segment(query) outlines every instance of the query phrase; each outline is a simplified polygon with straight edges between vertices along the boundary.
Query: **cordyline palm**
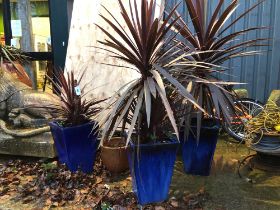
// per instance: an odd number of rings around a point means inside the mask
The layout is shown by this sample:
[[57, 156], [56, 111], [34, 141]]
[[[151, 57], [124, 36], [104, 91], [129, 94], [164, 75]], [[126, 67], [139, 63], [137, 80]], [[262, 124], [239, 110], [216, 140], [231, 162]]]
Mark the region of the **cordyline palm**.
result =
[[[228, 34], [224, 34], [241, 19], [264, 1], [258, 3], [246, 11], [229, 24], [226, 23], [238, 7], [238, 0], [232, 0], [228, 6], [222, 11], [224, 0], [219, 0], [216, 7], [208, 22], [207, 19], [205, 0], [185, 0], [194, 30], [193, 32], [186, 22], [181, 17], [174, 25], [175, 30], [184, 38], [185, 43], [179, 42], [179, 44], [186, 52], [177, 58], [177, 61], [172, 64], [175, 68], [174, 72], [178, 77], [181, 82], [188, 86], [200, 106], [204, 108], [209, 114], [218, 119], [222, 119], [229, 123], [232, 117], [235, 113], [235, 107], [232, 100], [234, 96], [227, 87], [238, 83], [230, 82], [223, 82], [214, 77], [212, 73], [222, 73], [225, 71], [222, 67], [223, 63], [228, 60], [233, 58], [254, 55], [259, 51], [248, 51], [250, 47], [266, 46], [261, 42], [269, 40], [264, 38], [259, 38], [237, 42], [240, 36], [257, 30], [265, 29], [268, 27], [252, 27], [248, 28]], [[190, 61], [197, 63], [198, 67], [187, 66]], [[178, 18], [180, 14], [176, 13], [174, 19]], [[188, 105], [187, 112], [188, 114], [191, 110]], [[198, 120], [198, 127], [200, 127], [201, 120]], [[199, 116], [201, 119], [202, 113], [198, 112]], [[185, 119], [185, 122], [190, 119]]]
[[53, 104], [45, 108], [53, 110], [58, 115], [60, 122], [64, 127], [68, 127], [80, 125], [90, 122], [92, 117], [98, 114], [101, 110], [101, 106], [98, 105], [106, 100], [102, 100], [93, 99], [89, 100], [85, 99], [85, 94], [84, 92], [85, 86], [81, 87], [81, 95], [77, 94], [75, 88], [79, 87], [85, 73], [85, 71], [83, 71], [80, 77], [76, 79], [73, 71], [68, 72], [64, 74], [62, 70], [58, 70], [55, 76], [55, 81], [50, 78], [54, 87], [54, 90], [60, 97], [61, 104]]
[[[135, 128], [137, 134], [141, 136], [142, 142], [146, 140], [151, 136], [160, 137], [161, 130], [160, 125], [162, 120], [169, 119], [178, 138], [178, 130], [171, 106], [171, 99], [165, 88], [166, 83], [171, 84], [173, 88], [195, 105], [197, 105], [192, 95], [174, 78], [167, 71], [160, 67], [161, 61], [170, 59], [170, 53], [172, 47], [163, 53], [162, 48], [168, 41], [164, 38], [179, 18], [178, 17], [171, 21], [171, 19], [175, 12], [176, 7], [172, 9], [167, 18], [162, 23], [160, 18], [155, 17], [156, 3], [154, 0], [149, 1], [145, 0], [141, 0], [141, 9], [138, 11], [136, 0], [134, 2], [134, 6], [129, 0], [129, 9], [126, 10], [121, 0], [119, 0], [119, 4], [122, 17], [121, 21], [125, 23], [125, 27], [121, 26], [119, 20], [115, 19], [113, 14], [105, 8], [112, 21], [102, 15], [100, 15], [115, 32], [112, 36], [104, 27], [97, 25], [107, 36], [107, 40], [99, 43], [110, 48], [104, 49], [110, 52], [112, 57], [117, 58], [129, 64], [134, 68], [140, 73], [140, 78], [130, 82], [116, 92], [117, 100], [114, 96], [106, 109], [111, 108], [109, 113], [99, 119], [99, 125], [104, 126], [102, 140], [110, 138], [120, 125], [123, 129], [128, 124], [128, 130], [127, 145]], [[116, 33], [118, 37], [114, 37]]]

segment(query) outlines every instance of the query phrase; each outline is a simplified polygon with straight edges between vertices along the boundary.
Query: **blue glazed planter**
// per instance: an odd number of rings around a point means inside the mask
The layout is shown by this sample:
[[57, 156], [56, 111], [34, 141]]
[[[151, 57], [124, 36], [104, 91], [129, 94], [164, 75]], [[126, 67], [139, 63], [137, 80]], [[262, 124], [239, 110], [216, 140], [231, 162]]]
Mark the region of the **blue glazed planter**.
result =
[[83, 125], [71, 127], [66, 127], [66, 128], [59, 126], [55, 121], [50, 123], [51, 130], [56, 148], [59, 160], [59, 162], [66, 164], [70, 171], [75, 172], [80, 168], [84, 173], [90, 173], [93, 171], [93, 167], [95, 159], [97, 147], [98, 147], [97, 136], [92, 130], [94, 123], [88, 123]]
[[[218, 137], [219, 127], [218, 125], [210, 126], [211, 127], [202, 126], [201, 129], [199, 143], [194, 135], [196, 134], [196, 129], [197, 128], [193, 129], [194, 134], [190, 132], [189, 137], [185, 142], [182, 137], [181, 139], [182, 157], [184, 165], [184, 169], [186, 173], [194, 175], [209, 176], [210, 174], [212, 162], [216, 147]], [[183, 136], [183, 133], [180, 134]]]
[[132, 178], [133, 190], [137, 196], [139, 204], [143, 205], [145, 204], [159, 202], [163, 201], [167, 199], [175, 162], [177, 149], [179, 145], [179, 141], [174, 140], [164, 143], [149, 144], [137, 145], [131, 143], [128, 152], [128, 157], [130, 170]]

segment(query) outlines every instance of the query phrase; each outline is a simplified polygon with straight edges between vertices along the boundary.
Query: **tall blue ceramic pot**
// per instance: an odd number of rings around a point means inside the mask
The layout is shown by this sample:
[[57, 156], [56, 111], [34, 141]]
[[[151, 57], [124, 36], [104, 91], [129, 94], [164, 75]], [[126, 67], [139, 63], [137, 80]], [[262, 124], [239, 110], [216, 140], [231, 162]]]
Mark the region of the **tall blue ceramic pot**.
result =
[[173, 139], [168, 141], [164, 143], [146, 144], [136, 145], [131, 142], [128, 152], [128, 157], [130, 170], [132, 178], [133, 190], [136, 195], [138, 199], [139, 204], [143, 205], [145, 204], [159, 202], [166, 200], [168, 197], [169, 188], [171, 181], [173, 173], [174, 166], [176, 158], [176, 154], [179, 143], [177, 140]]
[[219, 129], [219, 125], [217, 124], [211, 125], [202, 125], [200, 133], [200, 138], [199, 140], [195, 137], [196, 133], [196, 127], [192, 127], [192, 132], [190, 132], [188, 139], [184, 142], [183, 133], [182, 131], [181, 135], [181, 143], [182, 157], [184, 165], [184, 169], [186, 173], [194, 175], [206, 176], [210, 176], [211, 167], [216, 147], [218, 137]]
[[93, 171], [93, 167], [96, 155], [96, 151], [98, 147], [97, 136], [96, 132], [92, 131], [94, 124], [93, 122], [77, 126], [71, 127], [65, 127], [59, 126], [59, 124], [55, 122], [50, 122], [50, 126], [54, 141], [58, 156], [59, 162], [66, 164], [70, 171], [75, 172], [80, 168], [84, 173], [90, 173]]

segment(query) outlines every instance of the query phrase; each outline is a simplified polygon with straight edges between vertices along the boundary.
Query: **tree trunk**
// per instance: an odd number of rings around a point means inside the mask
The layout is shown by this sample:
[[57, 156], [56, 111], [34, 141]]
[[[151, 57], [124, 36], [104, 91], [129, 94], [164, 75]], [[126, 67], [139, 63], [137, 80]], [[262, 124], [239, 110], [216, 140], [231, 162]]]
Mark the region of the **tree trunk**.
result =
[[32, 24], [31, 13], [30, 0], [18, 0], [17, 7], [19, 18], [19, 20], [21, 20], [22, 29], [21, 48], [22, 50], [27, 52], [34, 51], [34, 46], [33, 33]]
[[[17, 3], [18, 18], [21, 20], [22, 33], [21, 42], [20, 40], [21, 50], [22, 50], [26, 52], [33, 52], [34, 50], [34, 41], [32, 23], [30, 0], [18, 0]], [[36, 76], [35, 65], [31, 64], [26, 66], [26, 69], [30, 70], [26, 73], [28, 73], [32, 81], [32, 85], [36, 90], [36, 83], [37, 78]]]

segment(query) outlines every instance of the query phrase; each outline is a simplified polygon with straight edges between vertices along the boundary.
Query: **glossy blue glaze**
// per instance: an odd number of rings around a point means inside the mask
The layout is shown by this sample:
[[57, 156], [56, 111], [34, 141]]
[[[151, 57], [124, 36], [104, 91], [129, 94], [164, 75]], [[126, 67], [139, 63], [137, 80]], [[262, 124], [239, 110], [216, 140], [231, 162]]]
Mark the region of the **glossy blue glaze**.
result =
[[[214, 126], [210, 127], [202, 127], [201, 130], [199, 142], [195, 137], [191, 131], [189, 137], [185, 142], [182, 137], [181, 139], [182, 157], [184, 165], [184, 169], [186, 173], [194, 175], [209, 176], [212, 162], [216, 147], [218, 137], [219, 127], [218, 126]], [[195, 129], [192, 130], [196, 133]], [[183, 133], [180, 134], [183, 136]]]
[[63, 129], [54, 122], [51, 122], [49, 123], [51, 131], [53, 137], [56, 150], [58, 157], [60, 163], [65, 164], [67, 163], [68, 159], [67, 155], [67, 151], [64, 138], [64, 134]]
[[179, 144], [177, 140], [173, 140], [166, 143], [146, 144], [140, 145], [138, 146], [131, 143], [128, 151], [128, 155], [130, 170], [132, 177], [133, 191], [137, 196], [139, 204], [143, 205], [145, 204], [159, 202], [163, 201], [167, 199], [175, 162], [177, 149]]
[[98, 147], [97, 136], [98, 135], [91, 131], [93, 127], [93, 123], [89, 123], [82, 125], [73, 127], [69, 127], [65, 128], [60, 126], [55, 122], [51, 122], [50, 125], [59, 160], [62, 163], [66, 164], [70, 171], [75, 172], [80, 168], [83, 172], [87, 173], [91, 173], [93, 171], [93, 167], [95, 159], [97, 147]]

